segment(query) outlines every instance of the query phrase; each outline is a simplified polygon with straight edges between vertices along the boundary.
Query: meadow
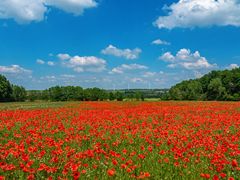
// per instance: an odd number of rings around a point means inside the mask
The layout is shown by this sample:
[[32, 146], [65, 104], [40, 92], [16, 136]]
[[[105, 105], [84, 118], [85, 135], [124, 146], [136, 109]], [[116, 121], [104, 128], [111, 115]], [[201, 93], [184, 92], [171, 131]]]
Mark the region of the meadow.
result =
[[0, 103], [0, 179], [85, 179], [190, 179], [238, 180], [240, 176], [240, 130], [240, 102], [172, 102], [79, 102], [57, 103]]

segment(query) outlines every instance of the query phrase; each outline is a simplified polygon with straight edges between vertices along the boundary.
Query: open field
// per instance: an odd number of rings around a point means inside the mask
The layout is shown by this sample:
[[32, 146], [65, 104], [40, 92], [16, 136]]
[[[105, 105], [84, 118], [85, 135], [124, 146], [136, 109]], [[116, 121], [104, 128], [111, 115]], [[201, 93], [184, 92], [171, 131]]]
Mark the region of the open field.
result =
[[240, 103], [228, 102], [88, 102], [46, 103], [6, 103], [0, 104], [0, 179], [129, 179], [133, 178], [158, 179], [227, 179], [239, 179], [240, 175], [240, 130]]
[[55, 108], [68, 106], [72, 106], [73, 104], [77, 104], [77, 102], [52, 102], [40, 101], [38, 102], [16, 102], [0, 103], [0, 110], [9, 110], [26, 109], [38, 109], [51, 108]]

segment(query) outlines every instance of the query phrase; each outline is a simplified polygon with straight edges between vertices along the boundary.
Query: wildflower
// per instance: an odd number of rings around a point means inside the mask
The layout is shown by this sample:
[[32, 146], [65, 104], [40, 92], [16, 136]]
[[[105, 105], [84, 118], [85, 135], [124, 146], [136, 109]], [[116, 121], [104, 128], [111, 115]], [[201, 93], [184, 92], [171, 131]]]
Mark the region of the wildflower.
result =
[[27, 179], [28, 180], [34, 180], [35, 178], [33, 174], [32, 174], [28, 176]]
[[137, 156], [141, 159], [145, 159], [145, 155], [141, 154], [140, 154]]
[[74, 180], [78, 180], [80, 176], [80, 173], [78, 172], [74, 172], [73, 176]]
[[232, 160], [232, 165], [233, 167], [237, 167], [238, 165], [238, 163], [236, 159]]
[[223, 178], [227, 177], [226, 176], [226, 174], [224, 173], [220, 173], [220, 176]]
[[200, 176], [204, 178], [209, 179], [210, 178], [210, 174], [206, 174], [202, 173], [201, 174]]
[[86, 174], [87, 171], [86, 170], [82, 170], [81, 172], [82, 174]]
[[115, 169], [109, 169], [107, 172], [108, 175], [110, 176], [114, 176], [116, 172]]

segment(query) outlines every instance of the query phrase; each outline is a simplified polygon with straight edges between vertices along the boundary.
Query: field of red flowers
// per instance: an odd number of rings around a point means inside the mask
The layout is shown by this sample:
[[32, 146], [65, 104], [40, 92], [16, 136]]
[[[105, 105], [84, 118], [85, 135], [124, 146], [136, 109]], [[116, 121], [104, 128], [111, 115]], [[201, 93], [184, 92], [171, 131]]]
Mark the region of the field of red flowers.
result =
[[127, 179], [195, 179], [226, 179], [237, 180], [240, 176], [240, 103], [206, 102], [91, 102], [84, 102], [63, 107], [39, 109], [11, 110], [0, 110], [0, 179]]

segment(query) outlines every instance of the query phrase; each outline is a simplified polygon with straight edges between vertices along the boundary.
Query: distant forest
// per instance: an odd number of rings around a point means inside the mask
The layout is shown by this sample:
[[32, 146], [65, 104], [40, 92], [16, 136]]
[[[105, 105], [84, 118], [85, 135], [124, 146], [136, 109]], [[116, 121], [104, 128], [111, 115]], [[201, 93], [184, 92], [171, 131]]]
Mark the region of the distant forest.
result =
[[159, 90], [143, 90], [145, 89], [137, 90], [132, 89], [130, 90], [107, 90], [96, 88], [90, 88], [84, 89], [79, 86], [57, 86], [44, 90], [27, 90], [21, 86], [13, 85], [9, 82], [5, 76], [0, 75], [0, 102], [11, 102], [34, 101], [40, 100], [47, 101], [101, 101], [105, 100], [114, 101], [123, 101], [124, 99], [131, 100], [140, 100], [144, 101], [146, 97], [147, 98], [159, 98], [166, 93], [167, 89]]
[[164, 99], [169, 100], [205, 100], [232, 101], [239, 101], [240, 99], [240, 68], [236, 68], [231, 70], [217, 71], [213, 71], [209, 73], [198, 79], [193, 80], [183, 81], [181, 83], [177, 84], [170, 89], [168, 93], [166, 93]]
[[22, 86], [13, 85], [9, 82], [5, 76], [0, 75], [0, 102], [10, 102], [33, 101], [39, 100], [50, 101], [101, 101], [106, 100], [115, 101], [113, 100], [121, 101], [125, 99], [130, 100], [141, 100], [143, 101], [147, 98], [154, 98], [160, 100], [201, 100], [205, 101], [209, 100], [230, 101], [240, 101], [240, 68], [236, 68], [232, 70], [217, 71], [213, 71], [209, 73], [198, 79], [183, 81], [177, 84], [169, 89], [140, 89], [111, 90], [107, 90], [96, 88], [90, 88], [84, 89], [78, 86], [57, 86], [44, 90], [32, 90], [28, 91]]

